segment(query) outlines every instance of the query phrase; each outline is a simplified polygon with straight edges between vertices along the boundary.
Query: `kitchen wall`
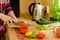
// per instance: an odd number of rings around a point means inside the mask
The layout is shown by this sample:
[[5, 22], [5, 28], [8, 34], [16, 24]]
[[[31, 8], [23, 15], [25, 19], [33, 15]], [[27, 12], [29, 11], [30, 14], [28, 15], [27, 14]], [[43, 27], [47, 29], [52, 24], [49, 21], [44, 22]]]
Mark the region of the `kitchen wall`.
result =
[[20, 0], [20, 13], [28, 13], [28, 8], [30, 4], [34, 2], [34, 0]]
[[39, 3], [39, 2], [43, 4], [44, 5], [49, 5], [50, 7], [50, 4], [51, 0], [20, 0], [20, 11], [21, 13], [25, 13], [28, 12], [28, 8], [30, 4], [34, 2], [34, 1]]

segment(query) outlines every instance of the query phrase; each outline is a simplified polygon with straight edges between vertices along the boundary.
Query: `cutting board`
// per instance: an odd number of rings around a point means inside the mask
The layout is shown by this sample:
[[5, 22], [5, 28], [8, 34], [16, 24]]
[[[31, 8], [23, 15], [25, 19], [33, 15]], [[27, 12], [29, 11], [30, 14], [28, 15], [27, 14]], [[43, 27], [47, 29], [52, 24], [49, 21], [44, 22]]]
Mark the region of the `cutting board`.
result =
[[60, 38], [57, 38], [53, 32], [52, 30], [36, 30], [36, 28], [37, 24], [35, 22], [26, 20], [27, 21], [31, 23], [33, 25], [28, 25], [28, 29], [31, 31], [38, 32], [36, 33], [42, 32], [46, 34], [46, 37], [43, 39], [33, 38], [24, 36], [24, 34], [22, 34], [18, 31], [20, 30], [16, 28], [8, 28], [8, 33], [7, 31], [9, 40], [60, 40]]

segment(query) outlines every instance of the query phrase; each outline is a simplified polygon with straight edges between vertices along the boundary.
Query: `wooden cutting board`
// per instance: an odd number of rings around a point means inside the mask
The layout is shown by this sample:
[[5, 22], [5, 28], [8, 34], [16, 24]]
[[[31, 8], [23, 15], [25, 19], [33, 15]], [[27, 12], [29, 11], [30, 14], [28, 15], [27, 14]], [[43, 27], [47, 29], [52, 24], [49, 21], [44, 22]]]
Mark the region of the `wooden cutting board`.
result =
[[33, 38], [27, 37], [20, 33], [19, 30], [20, 29], [14, 28], [8, 28], [8, 36], [9, 40], [60, 40], [60, 38], [55, 37], [55, 35], [52, 30], [36, 30], [36, 28], [37, 24], [34, 22], [26, 20], [27, 21], [31, 23], [33, 25], [28, 25], [29, 27], [28, 28], [29, 30], [39, 33], [37, 32], [42, 32], [46, 34], [46, 37], [43, 39]]
[[8, 36], [9, 40], [60, 40], [60, 38], [55, 37], [55, 36], [52, 31], [53, 30], [43, 30], [43, 31], [46, 35], [47, 36], [43, 39], [33, 38], [27, 37], [22, 34], [21, 35], [18, 29], [10, 28], [8, 28]]

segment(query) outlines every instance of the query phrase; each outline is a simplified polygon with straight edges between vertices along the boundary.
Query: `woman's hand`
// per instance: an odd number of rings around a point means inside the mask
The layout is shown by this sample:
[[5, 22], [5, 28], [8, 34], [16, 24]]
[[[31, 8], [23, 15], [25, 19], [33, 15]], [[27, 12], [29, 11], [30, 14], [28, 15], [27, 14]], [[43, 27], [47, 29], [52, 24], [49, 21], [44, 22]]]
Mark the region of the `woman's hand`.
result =
[[1, 13], [0, 15], [0, 19], [4, 22], [4, 24], [12, 23], [13, 20], [14, 22], [14, 19], [8, 16]]
[[11, 17], [12, 19], [13, 17], [13, 21], [17, 23], [19, 22], [14, 14], [14, 12], [13, 11], [9, 11], [7, 15]]

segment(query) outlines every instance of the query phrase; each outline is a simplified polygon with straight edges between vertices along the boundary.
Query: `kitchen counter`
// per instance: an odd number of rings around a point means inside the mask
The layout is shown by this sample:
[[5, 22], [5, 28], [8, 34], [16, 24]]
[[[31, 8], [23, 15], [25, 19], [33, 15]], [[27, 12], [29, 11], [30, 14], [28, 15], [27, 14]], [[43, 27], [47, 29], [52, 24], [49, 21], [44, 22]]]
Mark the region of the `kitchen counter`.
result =
[[54, 35], [52, 30], [41, 30], [43, 31], [39, 30], [36, 30], [36, 26], [39, 25], [34, 22], [30, 20], [22, 19], [19, 20], [24, 20], [25, 21], [29, 24], [33, 24], [32, 25], [28, 25], [28, 29], [30, 30], [38, 33], [38, 32], [42, 32], [46, 34], [46, 37], [43, 39], [33, 38], [27, 37], [22, 34], [19, 32], [19, 28], [8, 28], [8, 33], [7, 31], [9, 40], [60, 40], [60, 38], [55, 37], [55, 35]]

